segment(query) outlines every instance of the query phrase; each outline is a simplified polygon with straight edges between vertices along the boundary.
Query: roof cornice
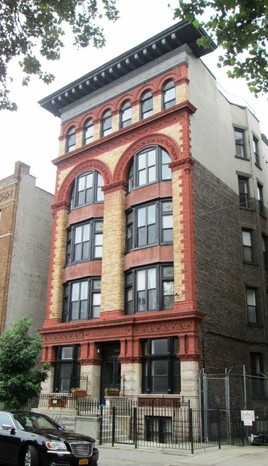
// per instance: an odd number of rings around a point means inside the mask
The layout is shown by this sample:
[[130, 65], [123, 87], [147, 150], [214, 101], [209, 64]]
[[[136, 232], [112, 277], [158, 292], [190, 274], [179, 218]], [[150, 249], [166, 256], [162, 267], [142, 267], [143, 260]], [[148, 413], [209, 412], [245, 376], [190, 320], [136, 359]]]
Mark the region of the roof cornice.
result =
[[198, 58], [211, 52], [216, 49], [216, 45], [213, 41], [207, 49], [196, 44], [197, 38], [208, 37], [203, 28], [196, 28], [190, 23], [183, 21], [172, 26], [140, 44], [76, 80], [43, 99], [39, 101], [39, 104], [56, 116], [60, 116], [62, 110], [67, 106], [127, 74], [179, 47], [185, 44], [189, 46], [195, 56]]

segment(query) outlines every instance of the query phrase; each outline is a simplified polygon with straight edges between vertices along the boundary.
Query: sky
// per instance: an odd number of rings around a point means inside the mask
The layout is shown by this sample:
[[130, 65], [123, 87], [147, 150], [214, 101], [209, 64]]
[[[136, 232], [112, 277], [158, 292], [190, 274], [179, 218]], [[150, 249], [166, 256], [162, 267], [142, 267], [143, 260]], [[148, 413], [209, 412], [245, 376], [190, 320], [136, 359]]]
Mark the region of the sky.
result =
[[[60, 119], [41, 107], [38, 101], [128, 50], [155, 35], [174, 24], [172, 8], [167, 5], [176, 6], [179, 0], [117, 0], [117, 6], [120, 12], [120, 19], [114, 23], [106, 21], [102, 24], [104, 28], [106, 40], [106, 46], [98, 50], [91, 46], [86, 49], [77, 50], [71, 43], [70, 37], [59, 62], [49, 62], [45, 63], [46, 70], [54, 73], [56, 78], [52, 84], [46, 85], [36, 78], [32, 79], [28, 87], [22, 87], [18, 76], [15, 77], [12, 96], [16, 101], [19, 107], [17, 112], [0, 111], [1, 152], [0, 161], [0, 180], [14, 173], [14, 163], [19, 160], [31, 166], [30, 173], [36, 177], [36, 186], [54, 194], [56, 169], [52, 162], [58, 155], [60, 124]], [[259, 120], [262, 132], [268, 137], [268, 105], [267, 96], [261, 96], [257, 99], [249, 92], [245, 80], [234, 80], [227, 77], [226, 70], [217, 68], [218, 49], [212, 53], [205, 56], [203, 60], [217, 80], [219, 87], [232, 102], [249, 106]]]

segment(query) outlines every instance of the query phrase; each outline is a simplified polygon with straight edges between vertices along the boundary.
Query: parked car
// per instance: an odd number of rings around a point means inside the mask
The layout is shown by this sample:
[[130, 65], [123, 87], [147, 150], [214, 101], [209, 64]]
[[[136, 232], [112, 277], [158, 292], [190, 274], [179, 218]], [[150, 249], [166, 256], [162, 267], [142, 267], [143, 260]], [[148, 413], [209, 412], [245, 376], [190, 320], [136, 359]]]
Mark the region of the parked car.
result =
[[51, 466], [55, 465], [60, 466], [97, 466], [99, 454], [98, 450], [95, 446], [95, 440], [88, 436], [67, 431], [48, 416], [39, 413], [18, 411], [0, 411], [0, 466]]

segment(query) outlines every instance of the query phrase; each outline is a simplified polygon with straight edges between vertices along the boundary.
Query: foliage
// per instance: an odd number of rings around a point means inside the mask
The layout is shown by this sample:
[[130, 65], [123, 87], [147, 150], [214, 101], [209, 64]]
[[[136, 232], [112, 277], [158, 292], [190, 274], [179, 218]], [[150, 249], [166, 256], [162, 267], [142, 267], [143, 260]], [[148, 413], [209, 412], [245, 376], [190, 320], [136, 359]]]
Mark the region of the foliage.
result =
[[48, 376], [49, 364], [38, 365], [42, 344], [42, 337], [38, 334], [30, 335], [29, 330], [31, 326], [31, 320], [25, 317], [23, 317], [15, 323], [13, 328], [4, 332], [0, 338], [0, 400], [4, 405], [5, 408], [12, 409], [17, 409], [21, 408], [31, 399], [39, 395], [41, 388], [41, 382], [45, 380]]
[[[267, 44], [268, 34], [268, 4], [267, 0], [179, 0], [180, 6], [175, 9], [175, 17], [191, 22], [197, 27], [203, 27], [224, 51], [222, 56], [220, 56], [218, 66], [221, 67], [230, 67], [228, 73], [229, 77], [236, 78], [245, 78], [248, 83], [249, 90], [255, 93], [266, 93], [268, 89], [268, 48]], [[198, 40], [200, 45], [208, 47], [208, 38]], [[207, 20], [203, 20], [205, 14], [209, 15]]]
[[112, 21], [117, 20], [118, 12], [115, 5], [117, 0], [1, 0], [0, 5], [0, 109], [17, 110], [16, 104], [10, 100], [10, 95], [9, 85], [12, 80], [8, 67], [15, 57], [19, 59], [23, 74], [23, 84], [28, 85], [31, 75], [36, 75], [46, 83], [50, 83], [55, 77], [51, 74], [43, 71], [41, 62], [43, 58], [50, 60], [58, 60], [64, 45], [63, 38], [66, 34], [66, 30], [68, 26], [74, 36], [74, 44], [81, 47], [87, 47], [91, 41], [95, 47], [102, 47], [105, 42], [103, 31], [99, 24], [100, 18], [105, 17]]

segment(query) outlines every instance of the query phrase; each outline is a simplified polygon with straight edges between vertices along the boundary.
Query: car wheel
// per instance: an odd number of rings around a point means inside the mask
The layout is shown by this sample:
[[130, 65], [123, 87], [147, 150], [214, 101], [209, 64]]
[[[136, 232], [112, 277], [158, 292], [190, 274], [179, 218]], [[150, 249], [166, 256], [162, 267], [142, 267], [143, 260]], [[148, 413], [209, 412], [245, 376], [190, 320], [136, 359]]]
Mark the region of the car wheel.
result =
[[34, 446], [30, 445], [28, 446], [27, 446], [24, 457], [24, 461], [23, 466], [39, 466], [39, 457], [37, 449]]

